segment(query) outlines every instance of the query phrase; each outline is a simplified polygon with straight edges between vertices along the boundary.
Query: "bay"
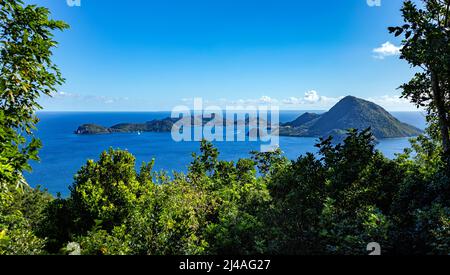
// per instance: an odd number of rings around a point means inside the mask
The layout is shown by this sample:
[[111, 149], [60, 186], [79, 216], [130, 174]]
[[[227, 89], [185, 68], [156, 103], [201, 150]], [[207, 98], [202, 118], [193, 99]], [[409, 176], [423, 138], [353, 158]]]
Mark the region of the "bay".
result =
[[[129, 112], [100, 113], [88, 112], [79, 113], [75, 112], [40, 112], [37, 116], [41, 119], [36, 134], [42, 141], [43, 147], [40, 153], [41, 162], [32, 162], [33, 172], [24, 174], [28, 182], [33, 187], [39, 185], [48, 189], [51, 194], [61, 193], [64, 197], [69, 194], [68, 186], [72, 184], [74, 175], [88, 159], [96, 160], [103, 151], [109, 148], [128, 150], [136, 157], [137, 169], [142, 162], [148, 162], [155, 158], [155, 169], [160, 170], [185, 172], [192, 159], [192, 153], [199, 153], [199, 142], [184, 142], [178, 143], [173, 141], [170, 133], [143, 133], [139, 135], [135, 133], [85, 136], [74, 135], [74, 131], [82, 124], [91, 123], [108, 126], [126, 122], [141, 123], [154, 119], [162, 119], [170, 116], [170, 112], [153, 112], [149, 113]], [[295, 159], [308, 152], [316, 153], [316, 138], [280, 137], [280, 146], [285, 155], [290, 159]], [[257, 142], [215, 142], [220, 152], [220, 158], [224, 160], [236, 160], [250, 156], [250, 151], [259, 151], [261, 143]], [[409, 138], [382, 139], [376, 147], [390, 158], [394, 158], [396, 153], [400, 153], [409, 146]], [[394, 112], [393, 115], [402, 121], [423, 129], [427, 126], [424, 115], [418, 112]], [[303, 111], [281, 111], [280, 116], [280, 122], [286, 122], [291, 121], [303, 113]]]

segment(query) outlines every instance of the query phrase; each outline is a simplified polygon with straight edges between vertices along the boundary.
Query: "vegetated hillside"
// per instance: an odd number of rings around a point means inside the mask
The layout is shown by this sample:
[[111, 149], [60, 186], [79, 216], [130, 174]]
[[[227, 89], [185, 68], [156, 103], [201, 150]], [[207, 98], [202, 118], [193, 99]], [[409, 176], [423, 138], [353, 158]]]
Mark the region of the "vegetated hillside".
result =
[[311, 113], [307, 112], [296, 119], [294, 121], [286, 123], [282, 126], [299, 127], [304, 126], [305, 124], [318, 119], [320, 116], [319, 114]]
[[401, 122], [380, 106], [374, 103], [365, 100], [350, 96], [348, 96], [335, 105], [331, 110], [320, 117], [309, 129], [310, 132], [318, 135], [322, 135], [331, 131], [338, 130], [346, 130], [350, 128], [362, 130], [370, 127], [372, 132], [376, 138], [383, 138], [406, 137], [419, 135], [422, 131], [417, 128]]
[[280, 135], [285, 136], [302, 136], [319, 137], [338, 136], [345, 133], [349, 129], [355, 129], [362, 130], [370, 128], [374, 136], [378, 139], [387, 138], [410, 137], [420, 135], [423, 131], [413, 126], [401, 122], [380, 106], [374, 103], [361, 99], [352, 96], [348, 96], [343, 99], [325, 114], [314, 116], [310, 114], [304, 114], [297, 119], [280, 127]]

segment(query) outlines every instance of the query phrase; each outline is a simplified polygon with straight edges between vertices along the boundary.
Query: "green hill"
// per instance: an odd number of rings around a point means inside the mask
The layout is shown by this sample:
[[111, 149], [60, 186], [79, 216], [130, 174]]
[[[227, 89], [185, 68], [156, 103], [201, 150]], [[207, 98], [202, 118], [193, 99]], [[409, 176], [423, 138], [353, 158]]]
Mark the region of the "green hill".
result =
[[354, 129], [363, 130], [370, 127], [374, 136], [378, 139], [387, 138], [410, 137], [417, 136], [423, 132], [415, 127], [401, 122], [380, 106], [374, 103], [361, 99], [352, 96], [348, 96], [343, 99], [325, 114], [313, 116], [310, 114], [306, 114], [291, 122], [280, 127], [280, 135], [285, 136], [301, 136], [320, 137], [335, 136], [339, 133], [344, 133], [349, 129]]
[[312, 113], [308, 113], [308, 112], [299, 117], [295, 120], [291, 122], [289, 122], [283, 125], [284, 126], [297, 127], [301, 127], [305, 125], [306, 124], [318, 119], [321, 116], [318, 114]]

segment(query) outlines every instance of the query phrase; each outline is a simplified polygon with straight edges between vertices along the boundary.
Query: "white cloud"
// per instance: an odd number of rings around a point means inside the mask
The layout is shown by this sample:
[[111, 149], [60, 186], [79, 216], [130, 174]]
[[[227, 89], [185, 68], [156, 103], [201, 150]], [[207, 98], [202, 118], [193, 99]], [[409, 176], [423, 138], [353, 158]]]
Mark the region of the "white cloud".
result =
[[400, 96], [392, 95], [383, 95], [385, 96], [371, 97], [367, 98], [367, 100], [379, 105], [388, 110], [400, 111], [407, 110], [415, 110], [417, 109], [409, 100], [404, 98], [400, 98]]
[[267, 96], [262, 96], [259, 100], [260, 103], [265, 104], [276, 104], [278, 101], [277, 100]]
[[266, 105], [274, 105], [279, 103], [280, 102], [276, 99], [268, 96], [263, 96], [258, 99], [246, 99], [228, 100], [223, 98], [219, 100], [218, 104], [222, 106], [229, 105], [238, 105], [247, 106]]
[[304, 97], [304, 101], [311, 104], [316, 103], [321, 100], [321, 98], [317, 92], [318, 91], [312, 90], [307, 92], [306, 92]]
[[[204, 99], [203, 102], [206, 105], [215, 105], [223, 107], [230, 106], [240, 106], [244, 107], [249, 106], [271, 105], [289, 109], [329, 109], [343, 98], [343, 96], [331, 97], [321, 95], [315, 90], [306, 91], [303, 96], [297, 97], [294, 96], [282, 99], [265, 96], [259, 98], [230, 100], [223, 98], [216, 100], [210, 100]], [[65, 92], [58, 92], [53, 97], [46, 100], [55, 100], [59, 102], [67, 102], [71, 107], [78, 104], [82, 105], [97, 106], [116, 106], [125, 102], [135, 101], [127, 97], [116, 97], [92, 95], [87, 95]], [[410, 103], [408, 99], [401, 98], [397, 95], [383, 95], [363, 98], [379, 105], [388, 110], [395, 111], [412, 110], [416, 110], [415, 106]], [[193, 98], [182, 98], [181, 100], [185, 105], [189, 105], [193, 103]]]
[[80, 96], [77, 94], [66, 92], [60, 91], [62, 92], [58, 92], [51, 97], [58, 99], [71, 98], [77, 98]]
[[321, 96], [317, 91], [313, 90], [310, 91], [306, 92], [304, 96], [300, 98], [298, 97], [290, 97], [283, 100], [281, 102], [285, 105], [299, 106], [304, 105], [315, 105], [321, 107], [328, 107], [336, 103], [341, 99], [344, 97], [333, 97]]
[[289, 98], [282, 100], [283, 104], [290, 105], [297, 105], [301, 104], [302, 100], [299, 98], [293, 97], [289, 97]]
[[90, 94], [86, 95], [61, 91], [56, 93], [49, 99], [46, 101], [54, 99], [61, 101], [67, 100], [71, 100], [71, 102], [79, 102], [81, 103], [86, 102], [84, 103], [90, 102], [100, 104], [106, 104], [110, 105], [111, 104], [118, 103], [131, 100], [128, 98], [130, 97], [116, 97], [102, 96], [92, 95]]
[[375, 53], [374, 57], [378, 59], [383, 59], [390, 56], [394, 56], [399, 55], [402, 48], [401, 46], [396, 46], [390, 42], [389, 41], [381, 45], [382, 46], [373, 50], [374, 55]]

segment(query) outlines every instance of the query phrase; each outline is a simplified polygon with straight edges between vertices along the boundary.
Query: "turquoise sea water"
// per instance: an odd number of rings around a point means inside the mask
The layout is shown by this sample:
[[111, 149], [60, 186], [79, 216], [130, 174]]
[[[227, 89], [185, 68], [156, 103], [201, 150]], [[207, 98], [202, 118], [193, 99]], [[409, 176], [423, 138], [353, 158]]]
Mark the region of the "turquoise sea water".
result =
[[[143, 133], [139, 135], [135, 133], [87, 136], [78, 136], [73, 133], [81, 124], [93, 123], [105, 126], [111, 126], [119, 123], [128, 122], [138, 123], [170, 116], [170, 112], [140, 113], [85, 113], [43, 112], [38, 115], [41, 120], [36, 135], [43, 141], [43, 148], [40, 152], [41, 161], [32, 163], [33, 172], [25, 175], [30, 185], [34, 187], [40, 185], [55, 195], [58, 191], [63, 195], [68, 195], [68, 187], [73, 181], [73, 176], [88, 159], [97, 159], [101, 152], [111, 147], [128, 150], [137, 157], [137, 165], [156, 159], [155, 170], [185, 171], [191, 160], [191, 154], [199, 150], [199, 142], [187, 142], [177, 143], [172, 140], [170, 133]], [[235, 160], [249, 156], [249, 152], [260, 149], [260, 142], [218, 142], [214, 144], [220, 149], [220, 158], [226, 160]], [[280, 137], [280, 147], [288, 158], [294, 159], [307, 152], [316, 152], [314, 145], [317, 140], [313, 138]], [[407, 138], [381, 140], [377, 147], [387, 156], [391, 158], [410, 145]], [[392, 113], [400, 120], [420, 128], [425, 128], [425, 119], [423, 114], [414, 112]], [[291, 121], [304, 112], [285, 111], [280, 114], [280, 122]]]

